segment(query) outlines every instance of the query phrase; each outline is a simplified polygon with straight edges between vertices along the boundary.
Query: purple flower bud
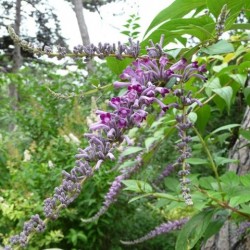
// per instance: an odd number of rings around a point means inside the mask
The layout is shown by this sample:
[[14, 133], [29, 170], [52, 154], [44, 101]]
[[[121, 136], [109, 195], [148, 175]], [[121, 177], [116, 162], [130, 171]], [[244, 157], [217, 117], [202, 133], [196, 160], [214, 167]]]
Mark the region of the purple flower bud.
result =
[[169, 89], [162, 87], [156, 87], [155, 90], [163, 96], [161, 97], [166, 97], [164, 96], [170, 92]]
[[203, 65], [199, 66], [198, 69], [199, 72], [203, 73], [207, 71], [206, 66], [204, 63]]
[[90, 126], [90, 130], [99, 130], [103, 129], [106, 130], [104, 129], [109, 130], [110, 128], [110, 127], [102, 123], [95, 123]]
[[160, 65], [164, 67], [165, 65], [166, 67], [166, 65], [169, 61], [167, 57], [168, 56], [162, 56], [159, 60]]
[[115, 81], [117, 82], [113, 82], [115, 83], [113, 84], [115, 88], [129, 87], [128, 86], [132, 83], [128, 82], [123, 82]]
[[174, 71], [183, 70], [185, 68], [187, 61], [185, 58], [182, 58], [182, 59], [177, 62], [178, 63], [173, 64], [170, 68], [170, 70]]

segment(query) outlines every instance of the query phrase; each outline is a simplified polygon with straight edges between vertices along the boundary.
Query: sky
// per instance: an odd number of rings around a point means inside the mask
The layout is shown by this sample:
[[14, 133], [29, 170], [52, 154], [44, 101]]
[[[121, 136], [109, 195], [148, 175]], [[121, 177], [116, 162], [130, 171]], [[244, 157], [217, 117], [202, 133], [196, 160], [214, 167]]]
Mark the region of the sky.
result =
[[[94, 12], [94, 13], [84, 9], [84, 13], [85, 19], [90, 37], [90, 41], [95, 44], [99, 42], [118, 42], [116, 41], [127, 42], [128, 38], [124, 35], [120, 33], [123, 29], [122, 25], [124, 25], [128, 19], [131, 14], [137, 14], [141, 17], [139, 23], [142, 27], [138, 30], [143, 34], [153, 19], [161, 10], [165, 8], [173, 2], [173, 0], [131, 0], [127, 0], [126, 3], [119, 1], [115, 3], [111, 3], [104, 6], [99, 9], [100, 13]], [[62, 27], [63, 35], [70, 40], [67, 41], [71, 48], [75, 45], [81, 44], [81, 40], [79, 31], [75, 15], [73, 11], [70, 7], [68, 3], [62, 0], [50, 0], [50, 4], [54, 6], [57, 9], [59, 17], [62, 23]], [[143, 37], [139, 37], [140, 40]]]

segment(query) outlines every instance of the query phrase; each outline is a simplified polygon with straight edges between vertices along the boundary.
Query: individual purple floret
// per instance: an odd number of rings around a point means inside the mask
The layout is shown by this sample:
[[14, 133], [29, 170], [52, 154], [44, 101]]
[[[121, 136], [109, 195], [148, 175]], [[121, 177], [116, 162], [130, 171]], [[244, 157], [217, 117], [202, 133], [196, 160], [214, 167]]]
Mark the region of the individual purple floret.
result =
[[138, 239], [131, 241], [121, 241], [122, 244], [127, 245], [132, 245], [136, 244], [141, 243], [148, 240], [153, 238], [159, 235], [168, 233], [175, 230], [181, 229], [181, 228], [188, 220], [188, 218], [183, 218], [183, 219], [172, 221], [170, 221], [166, 223], [164, 223], [154, 229], [144, 236]]

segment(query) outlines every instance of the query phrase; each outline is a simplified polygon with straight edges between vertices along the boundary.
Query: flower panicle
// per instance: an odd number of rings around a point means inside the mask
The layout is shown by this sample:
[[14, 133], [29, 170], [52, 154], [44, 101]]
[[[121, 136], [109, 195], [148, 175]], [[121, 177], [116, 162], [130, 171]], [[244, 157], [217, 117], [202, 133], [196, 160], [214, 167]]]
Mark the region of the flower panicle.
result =
[[73, 51], [67, 52], [66, 48], [58, 45], [55, 53], [52, 48], [53, 47], [48, 46], [44, 46], [44, 49], [40, 46], [37, 47], [33, 44], [21, 39], [15, 32], [11, 26], [8, 26], [8, 31], [13, 41], [25, 50], [31, 53], [36, 54], [39, 56], [46, 55], [51, 58], [53, 57], [57, 57], [57, 59], [61, 59], [65, 57], [70, 57], [75, 59], [84, 58], [84, 61], [88, 61], [94, 57], [99, 57], [97, 58], [103, 59], [106, 57], [111, 56], [115, 57], [120, 60], [127, 57], [134, 58], [138, 58], [140, 51], [140, 46], [139, 41], [135, 42], [130, 39], [128, 44], [121, 44], [119, 41], [118, 44], [100, 43], [96, 46], [94, 44], [84, 45], [80, 45], [74, 46]]
[[163, 223], [150, 232], [144, 236], [138, 239], [131, 241], [121, 241], [122, 244], [127, 245], [133, 245], [141, 243], [153, 238], [157, 237], [156, 236], [168, 233], [172, 231], [181, 229], [181, 228], [188, 220], [188, 218], [183, 218], [183, 219], [172, 221], [166, 222], [168, 223]]

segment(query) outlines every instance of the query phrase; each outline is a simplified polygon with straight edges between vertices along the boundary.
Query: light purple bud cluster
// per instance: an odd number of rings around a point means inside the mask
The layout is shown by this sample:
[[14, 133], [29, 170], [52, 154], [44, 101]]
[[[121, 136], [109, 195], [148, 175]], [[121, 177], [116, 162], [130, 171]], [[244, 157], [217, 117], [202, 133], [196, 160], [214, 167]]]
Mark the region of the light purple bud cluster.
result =
[[[183, 58], [169, 68], [172, 77], [176, 77], [178, 81], [186, 82], [191, 78], [193, 77], [198, 78], [204, 81], [208, 80], [207, 79], [203, 74], [204, 73], [207, 71], [206, 68], [204, 64], [200, 66], [199, 66], [197, 61], [187, 64], [187, 60], [184, 58]], [[173, 72], [178, 71], [175, 73]]]
[[130, 37], [129, 40], [129, 45], [118, 42], [118, 45], [114, 44], [104, 43], [105, 44], [99, 43], [97, 47], [93, 44], [88, 45], [84, 46], [85, 45], [79, 45], [74, 47], [73, 52], [76, 56], [80, 56], [80, 54], [84, 53], [86, 58], [85, 59], [86, 62], [95, 56], [97, 56], [101, 59], [103, 59], [106, 57], [111, 55], [111, 54], [116, 56], [116, 58], [120, 60], [124, 58], [124, 55], [134, 57], [132, 58], [136, 58], [139, 56], [140, 50], [139, 42], [134, 43]]
[[[193, 126], [192, 122], [189, 120], [188, 115], [191, 111], [192, 107], [187, 108], [194, 103], [202, 107], [202, 103], [198, 99], [192, 98], [191, 92], [185, 93], [183, 89], [177, 89], [172, 92], [178, 98], [178, 102], [168, 105], [182, 111], [182, 113], [176, 115], [175, 120], [176, 118], [176, 127], [178, 131], [178, 135], [180, 139], [180, 142], [176, 144], [180, 154], [175, 163], [173, 164], [169, 164], [164, 170], [159, 177], [155, 180], [153, 184], [157, 185], [166, 177], [173, 171], [176, 166], [181, 166], [182, 170], [179, 171], [178, 174], [181, 186], [181, 189], [184, 200], [187, 205], [193, 205], [190, 193], [190, 188], [187, 186], [190, 184], [190, 180], [186, 177], [190, 174], [190, 165], [186, 161], [187, 158], [191, 157], [191, 149], [188, 143], [191, 142], [191, 137], [187, 135], [187, 130]], [[184, 66], [183, 63], [179, 62], [172, 66], [179, 69], [184, 68], [184, 74], [187, 67], [191, 70], [193, 66]], [[197, 65], [197, 62], [191, 64]], [[199, 66], [195, 66], [196, 68]]]
[[142, 161], [141, 154], [139, 154], [136, 158], [136, 162], [134, 166], [132, 167], [128, 167], [124, 169], [121, 170], [121, 175], [117, 176], [113, 182], [108, 192], [105, 196], [105, 198], [103, 204], [103, 205], [99, 210], [93, 217], [86, 219], [82, 219], [83, 222], [91, 222], [96, 220], [106, 212], [112, 203], [116, 202], [118, 194], [119, 194], [122, 189], [123, 186], [122, 181], [130, 178], [132, 174], [136, 172], [141, 166], [142, 165]]
[[150, 58], [159, 58], [164, 55], [166, 55], [166, 54], [163, 50], [164, 35], [161, 35], [160, 42], [155, 44], [154, 44], [152, 40], [149, 40], [150, 46], [151, 47], [146, 47], [147, 53]]
[[136, 244], [141, 243], [148, 240], [153, 238], [159, 235], [165, 234], [172, 231], [181, 229], [181, 228], [188, 220], [187, 218], [183, 218], [183, 219], [172, 221], [170, 221], [166, 223], [164, 223], [154, 229], [144, 236], [138, 239], [131, 241], [121, 241], [122, 244], [127, 245], [132, 245]]
[[42, 221], [37, 213], [36, 215], [32, 215], [30, 220], [24, 223], [23, 230], [20, 234], [12, 236], [9, 240], [9, 244], [10, 242], [11, 246], [6, 246], [5, 249], [11, 249], [12, 246], [17, 245], [24, 247], [27, 245], [28, 240], [28, 236], [33, 232], [43, 232], [45, 229], [45, 225], [43, 221], [43, 219]]
[[225, 28], [225, 23], [227, 16], [227, 5], [224, 5], [219, 16], [218, 17], [215, 28], [217, 37], [221, 36]]
[[[187, 186], [190, 184], [190, 180], [186, 177], [190, 174], [190, 165], [186, 161], [187, 158], [191, 157], [191, 148], [188, 143], [191, 142], [191, 137], [187, 135], [187, 130], [193, 126], [192, 122], [188, 119], [188, 114], [192, 109], [187, 109], [189, 110], [177, 115], [176, 116], [176, 123], [177, 121], [176, 127], [178, 131], [178, 135], [180, 139], [180, 142], [176, 144], [180, 154], [176, 162], [182, 168], [178, 173], [179, 178], [181, 187], [182, 195], [186, 204], [189, 205], [193, 205], [192, 199], [190, 193], [190, 188]], [[179, 99], [180, 101], [178, 105], [177, 109], [184, 110], [189, 106], [196, 102], [199, 106], [203, 106], [198, 99], [192, 98], [191, 91], [185, 95], [183, 89], [178, 89], [173, 92]]]
[[53, 196], [53, 197], [45, 199], [44, 204], [44, 213], [46, 217], [51, 219], [55, 219], [59, 216], [59, 211], [58, 207], [65, 208], [76, 199], [80, 192], [81, 188], [81, 183], [83, 179], [92, 175], [92, 169], [88, 162], [83, 162], [79, 160], [77, 162], [76, 160], [76, 165], [69, 173], [63, 170], [62, 174], [63, 176], [62, 184], [58, 187], [55, 188], [55, 192]]

